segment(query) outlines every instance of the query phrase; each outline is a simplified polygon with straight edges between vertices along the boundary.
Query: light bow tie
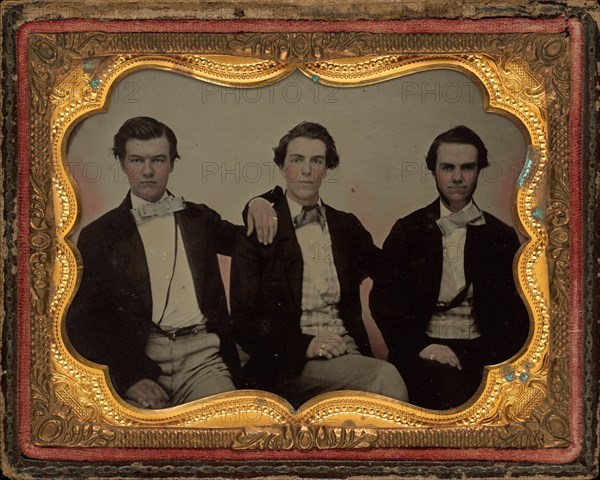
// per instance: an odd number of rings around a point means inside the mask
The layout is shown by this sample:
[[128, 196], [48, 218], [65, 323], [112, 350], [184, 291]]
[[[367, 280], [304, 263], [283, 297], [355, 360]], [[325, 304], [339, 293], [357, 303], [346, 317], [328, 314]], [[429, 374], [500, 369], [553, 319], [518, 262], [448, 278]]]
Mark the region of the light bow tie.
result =
[[179, 197], [169, 196], [159, 201], [145, 204], [131, 210], [133, 216], [137, 225], [144, 221], [156, 216], [160, 217], [185, 209], [184, 200], [180, 195]]
[[318, 222], [323, 229], [326, 222], [324, 211], [320, 205], [315, 205], [311, 207], [303, 207], [302, 212], [294, 217], [293, 222], [295, 228], [299, 228], [309, 223]]
[[480, 225], [485, 223], [485, 220], [480, 210], [473, 204], [468, 209], [446, 216], [436, 220], [436, 223], [440, 229], [443, 235], [448, 235], [458, 228], [464, 227], [469, 224], [475, 224]]

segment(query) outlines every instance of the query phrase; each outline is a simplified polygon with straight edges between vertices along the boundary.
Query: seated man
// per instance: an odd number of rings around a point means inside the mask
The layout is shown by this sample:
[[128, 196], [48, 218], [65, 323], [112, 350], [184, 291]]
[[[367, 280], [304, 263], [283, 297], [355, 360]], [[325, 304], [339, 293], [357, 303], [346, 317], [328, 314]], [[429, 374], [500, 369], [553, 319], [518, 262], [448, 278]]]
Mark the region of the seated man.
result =
[[449, 409], [463, 404], [476, 392], [482, 379], [483, 367], [507, 360], [523, 346], [528, 334], [528, 316], [513, 279], [512, 263], [520, 244], [515, 231], [490, 214], [479, 209], [472, 199], [480, 171], [488, 165], [487, 150], [478, 135], [467, 127], [459, 126], [439, 135], [430, 147], [426, 160], [427, 166], [434, 176], [439, 196], [432, 204], [398, 220], [383, 245], [385, 269], [374, 283], [370, 298], [371, 312], [383, 335], [389, 350], [389, 360], [396, 365], [406, 381], [413, 404], [433, 409]]
[[[85, 358], [107, 366], [116, 391], [133, 405], [153, 409], [176, 405], [214, 394], [234, 389], [239, 367], [238, 353], [231, 335], [225, 293], [218, 265], [217, 253], [230, 256], [239, 227], [230, 224], [205, 205], [193, 204], [172, 195], [165, 189], [178, 154], [176, 137], [169, 127], [150, 117], [136, 117], [126, 121], [115, 136], [113, 150], [128, 178], [130, 191], [119, 207], [110, 211], [83, 229], [77, 243], [83, 262], [82, 282], [67, 315], [67, 332], [72, 345]], [[252, 201], [251, 214], [273, 218], [274, 212], [266, 200]]]
[[362, 319], [359, 287], [364, 278], [378, 268], [381, 251], [373, 245], [371, 236], [354, 215], [339, 211], [323, 203], [320, 197], [320, 186], [329, 169], [338, 166], [339, 159], [333, 139], [325, 128], [318, 124], [302, 122], [285, 135], [275, 149], [275, 163], [279, 166], [287, 185], [286, 195], [276, 200], [274, 206], [279, 219], [278, 233], [272, 245], [264, 246], [252, 239], [239, 235], [232, 262], [231, 296], [232, 316], [236, 340], [251, 357], [244, 368], [250, 386], [276, 392], [297, 407], [312, 397], [325, 392], [344, 389], [368, 391], [405, 401], [409, 398], [403, 381], [392, 364], [372, 358], [368, 336]]

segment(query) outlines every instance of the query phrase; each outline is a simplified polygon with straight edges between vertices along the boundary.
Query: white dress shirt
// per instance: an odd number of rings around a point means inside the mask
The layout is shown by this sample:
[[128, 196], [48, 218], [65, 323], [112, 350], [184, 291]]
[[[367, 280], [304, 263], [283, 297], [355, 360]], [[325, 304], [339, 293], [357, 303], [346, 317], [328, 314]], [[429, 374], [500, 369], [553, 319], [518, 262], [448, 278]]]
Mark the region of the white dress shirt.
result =
[[[338, 304], [340, 300], [340, 288], [333, 257], [331, 239], [327, 223], [323, 229], [317, 221], [300, 227], [295, 230], [297, 240], [302, 253], [303, 261], [302, 312], [300, 323], [303, 333], [315, 336], [323, 334], [332, 334], [343, 335], [347, 333], [343, 323], [339, 316]], [[292, 219], [302, 212], [302, 206], [286, 195], [287, 200]], [[319, 198], [318, 204], [324, 209], [322, 202]]]
[[[438, 301], [442, 303], [450, 303], [466, 286], [464, 263], [464, 254], [467, 232], [467, 226], [455, 228], [452, 232], [442, 236], [443, 256], [442, 274]], [[466, 297], [460, 305], [446, 311], [433, 314], [426, 331], [429, 336], [434, 338], [457, 339], [473, 339], [481, 336], [473, 315], [473, 286], [470, 284]], [[453, 214], [440, 199], [440, 218]], [[483, 218], [472, 223], [475, 225], [480, 225], [486, 222]], [[472, 199], [461, 211], [468, 209], [473, 205]]]
[[[158, 216], [148, 219], [137, 225], [144, 247], [149, 272], [152, 295], [152, 321], [163, 329], [168, 331], [194, 325], [201, 325], [206, 323], [206, 319], [200, 310], [196, 295], [192, 276], [180, 231], [175, 234], [176, 224], [174, 214], [170, 213], [162, 217]], [[131, 193], [132, 207], [136, 209], [147, 202]], [[175, 239], [177, 235], [177, 248], [175, 248]], [[163, 198], [167, 196], [166, 191]]]

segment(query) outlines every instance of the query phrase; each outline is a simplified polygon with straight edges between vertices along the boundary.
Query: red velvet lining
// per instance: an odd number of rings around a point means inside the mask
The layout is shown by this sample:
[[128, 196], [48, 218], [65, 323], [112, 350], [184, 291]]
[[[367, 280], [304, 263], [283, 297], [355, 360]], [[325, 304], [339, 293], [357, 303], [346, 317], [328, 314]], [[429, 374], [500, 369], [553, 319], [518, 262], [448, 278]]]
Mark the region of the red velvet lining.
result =
[[176, 33], [183, 32], [206, 33], [215, 32], [221, 33], [242, 32], [341, 32], [354, 31], [374, 33], [424, 33], [428, 34], [443, 33], [557, 33], [566, 31], [568, 20], [561, 16], [556, 18], [540, 20], [507, 18], [503, 19], [475, 20], [392, 20], [320, 21], [242, 20], [133, 20], [129, 21], [75, 20], [63, 20], [25, 23], [19, 30], [19, 37], [35, 32], [42, 33], [79, 32], [90, 31], [113, 32], [171, 32]]

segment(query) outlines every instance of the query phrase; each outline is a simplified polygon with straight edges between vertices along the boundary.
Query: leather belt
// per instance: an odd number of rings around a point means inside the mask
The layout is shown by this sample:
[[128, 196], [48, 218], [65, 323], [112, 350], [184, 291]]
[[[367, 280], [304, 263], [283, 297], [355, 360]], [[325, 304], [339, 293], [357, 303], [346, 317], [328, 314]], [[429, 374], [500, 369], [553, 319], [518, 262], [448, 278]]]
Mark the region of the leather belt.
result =
[[157, 332], [169, 338], [169, 339], [174, 340], [177, 338], [182, 337], [193, 334], [198, 332], [202, 326], [200, 325], [195, 325], [184, 327], [171, 331], [167, 331], [161, 328], [157, 325], [154, 326]]

